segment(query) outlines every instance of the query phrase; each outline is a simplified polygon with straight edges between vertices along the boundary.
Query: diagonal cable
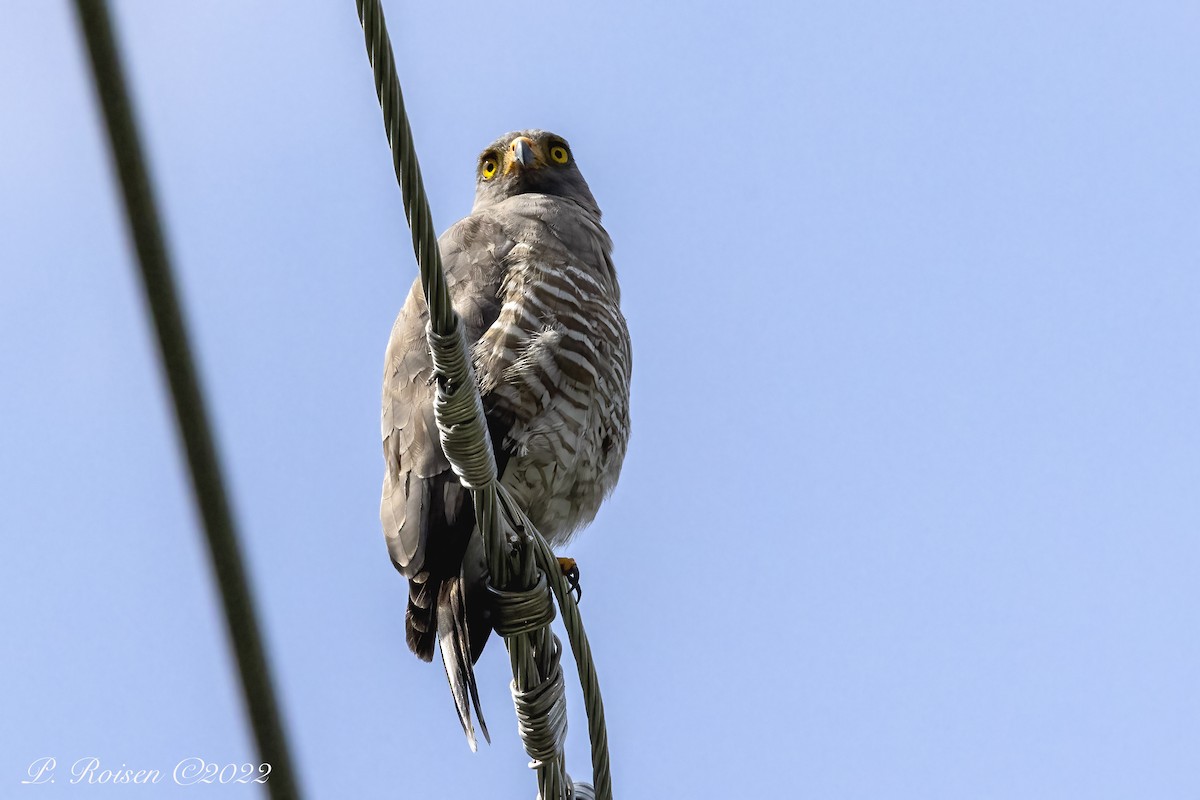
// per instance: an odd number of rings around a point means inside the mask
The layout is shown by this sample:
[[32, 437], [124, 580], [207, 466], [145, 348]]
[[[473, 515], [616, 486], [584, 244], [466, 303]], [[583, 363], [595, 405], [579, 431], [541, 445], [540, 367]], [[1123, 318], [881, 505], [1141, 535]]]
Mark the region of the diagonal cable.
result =
[[272, 765], [267, 785], [271, 798], [297, 798], [301, 795], [293, 774], [289, 752], [229, 504], [197, 374], [192, 357], [166, 247], [107, 7], [103, 0], [76, 0], [77, 15], [91, 60], [92, 71], [125, 204], [126, 216], [138, 256], [145, 298], [155, 326], [163, 367], [174, 402], [177, 424], [189, 465], [195, 498], [202, 517], [215, 576], [221, 594], [227, 626], [240, 672], [243, 694], [262, 761]]
[[[541, 800], [594, 797], [611, 800], [612, 790], [603, 705], [590, 649], [577, 607], [547, 544], [496, 479], [496, 468], [477, 387], [459, 322], [451, 304], [383, 13], [379, 0], [356, 0], [385, 126], [430, 315], [427, 335], [438, 381], [435, 414], [444, 451], [462, 484], [471, 491], [494, 585], [489, 585], [495, 602], [494, 623], [509, 650], [514, 677], [512, 687], [522, 739], [536, 769]], [[566, 772], [563, 745], [566, 730], [565, 701], [559, 660], [561, 646], [549, 627], [554, 614], [550, 596], [558, 601], [580, 676], [587, 713], [595, 787], [571, 781]]]

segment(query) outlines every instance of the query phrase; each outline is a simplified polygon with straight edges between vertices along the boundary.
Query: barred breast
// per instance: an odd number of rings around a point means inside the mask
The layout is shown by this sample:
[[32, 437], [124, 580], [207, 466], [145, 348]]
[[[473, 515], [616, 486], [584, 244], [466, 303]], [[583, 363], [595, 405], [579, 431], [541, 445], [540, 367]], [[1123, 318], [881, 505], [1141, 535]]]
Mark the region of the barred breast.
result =
[[517, 241], [505, 257], [505, 276], [499, 291], [501, 307], [498, 319], [476, 345], [475, 360], [488, 413], [506, 428], [503, 445], [512, 455], [501, 480], [550, 543], [559, 546], [594, 518], [602, 501], [615, 487], [626, 451], [629, 434], [630, 337], [619, 304], [619, 290], [610, 256], [611, 244], [598, 220], [575, 204], [558, 198], [526, 195], [514, 202], [505, 226]]

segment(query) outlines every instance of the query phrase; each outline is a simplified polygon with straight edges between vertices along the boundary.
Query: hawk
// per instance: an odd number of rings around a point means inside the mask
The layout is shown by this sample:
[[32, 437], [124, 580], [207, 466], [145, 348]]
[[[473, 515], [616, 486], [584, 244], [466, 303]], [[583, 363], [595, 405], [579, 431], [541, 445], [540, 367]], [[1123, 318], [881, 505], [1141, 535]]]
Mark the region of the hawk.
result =
[[[470, 346], [500, 480], [552, 546], [561, 546], [592, 519], [617, 482], [629, 438], [630, 337], [619, 304], [619, 288], [601, 213], [565, 139], [538, 129], [506, 134], [484, 149], [477, 162], [473, 211], [440, 236], [439, 246], [450, 294]], [[476, 531], [473, 504], [441, 449], [433, 412], [434, 380], [425, 330], [429, 312], [418, 278], [397, 318], [386, 350], [381, 421], [385, 467], [380, 516], [392, 563], [408, 579], [407, 644], [419, 658], [429, 662], [438, 643], [460, 721], [472, 750], [476, 747], [471, 706], [487, 739], [473, 671], [490, 633], [484, 546]]]

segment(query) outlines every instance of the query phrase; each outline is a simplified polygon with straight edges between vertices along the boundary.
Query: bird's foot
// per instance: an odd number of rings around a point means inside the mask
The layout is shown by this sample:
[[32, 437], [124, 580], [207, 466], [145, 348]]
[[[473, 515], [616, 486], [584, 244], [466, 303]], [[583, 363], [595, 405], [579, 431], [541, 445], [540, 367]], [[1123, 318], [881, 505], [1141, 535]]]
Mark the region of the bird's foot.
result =
[[581, 600], [582, 594], [582, 590], [580, 582], [580, 572], [576, 561], [571, 558], [561, 557], [557, 559], [563, 576], [566, 578], [570, 592], [575, 594], [577, 603]]

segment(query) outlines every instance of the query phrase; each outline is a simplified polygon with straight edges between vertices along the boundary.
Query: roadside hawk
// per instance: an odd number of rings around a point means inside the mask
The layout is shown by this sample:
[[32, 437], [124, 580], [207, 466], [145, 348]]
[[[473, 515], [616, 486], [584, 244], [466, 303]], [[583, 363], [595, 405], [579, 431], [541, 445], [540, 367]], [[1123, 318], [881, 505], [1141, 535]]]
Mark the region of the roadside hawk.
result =
[[[565, 139], [543, 130], [530, 130], [506, 134], [487, 147], [478, 158], [473, 212], [440, 236], [439, 245], [449, 291], [469, 342], [501, 482], [552, 546], [561, 546], [592, 519], [617, 482], [629, 436], [630, 338], [619, 305], [619, 288], [600, 211]], [[437, 641], [462, 726], [472, 749], [476, 747], [471, 705], [487, 738], [472, 667], [491, 633], [483, 542], [476, 532], [473, 504], [441, 450], [433, 409], [434, 384], [425, 330], [428, 311], [418, 278], [396, 320], [386, 352], [381, 417], [385, 469], [380, 516], [393, 565], [408, 579], [406, 641], [417, 657], [430, 662]]]

